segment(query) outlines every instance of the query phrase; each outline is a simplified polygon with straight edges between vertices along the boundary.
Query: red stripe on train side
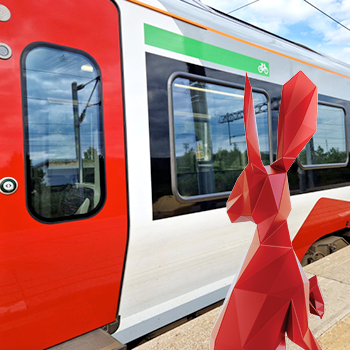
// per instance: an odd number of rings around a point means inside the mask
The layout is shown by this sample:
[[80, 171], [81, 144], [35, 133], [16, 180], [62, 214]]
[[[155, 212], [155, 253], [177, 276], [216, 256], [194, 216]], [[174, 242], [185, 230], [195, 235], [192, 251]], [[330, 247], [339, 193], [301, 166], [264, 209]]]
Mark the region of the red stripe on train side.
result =
[[295, 237], [293, 241], [293, 247], [297, 256], [300, 261], [313, 243], [319, 239], [327, 235], [342, 229], [347, 228], [350, 221], [350, 202], [339, 200], [324, 198], [318, 200]]

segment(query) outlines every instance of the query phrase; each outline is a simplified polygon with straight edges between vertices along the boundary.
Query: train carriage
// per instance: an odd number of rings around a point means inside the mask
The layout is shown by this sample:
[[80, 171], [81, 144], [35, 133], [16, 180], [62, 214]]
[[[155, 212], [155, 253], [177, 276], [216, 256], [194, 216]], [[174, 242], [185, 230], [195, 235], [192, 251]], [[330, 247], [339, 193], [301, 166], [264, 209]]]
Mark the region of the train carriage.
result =
[[288, 223], [295, 250], [304, 265], [349, 244], [350, 176], [347, 127], [349, 110], [350, 66], [274, 35], [215, 10], [196, 0], [76, 0], [72, 1], [34, 0], [0, 0], [0, 102], [3, 131], [0, 150], [1, 207], [2, 219], [0, 235], [0, 347], [6, 349], [44, 349], [105, 325], [117, 339], [131, 347], [148, 334], [216, 305], [224, 298], [251, 242], [255, 226], [250, 223], [230, 224], [225, 208], [226, 201], [235, 181], [248, 162], [242, 116], [244, 78], [247, 71], [252, 85], [261, 154], [264, 164], [269, 164], [276, 159], [277, 124], [282, 85], [301, 69], [318, 87], [318, 130], [288, 172], [292, 204]]

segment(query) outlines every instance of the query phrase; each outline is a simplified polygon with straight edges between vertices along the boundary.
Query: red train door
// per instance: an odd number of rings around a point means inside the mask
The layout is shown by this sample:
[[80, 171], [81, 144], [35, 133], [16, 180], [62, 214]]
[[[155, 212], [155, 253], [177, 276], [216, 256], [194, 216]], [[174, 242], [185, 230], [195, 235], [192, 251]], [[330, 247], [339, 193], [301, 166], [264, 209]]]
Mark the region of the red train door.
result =
[[119, 29], [119, 14], [116, 6], [109, 0], [0, 0], [0, 102], [1, 134], [0, 143], [0, 210], [1, 214], [0, 237], [0, 349], [44, 349], [114, 321], [117, 313], [127, 241], [127, 201], [122, 88]]

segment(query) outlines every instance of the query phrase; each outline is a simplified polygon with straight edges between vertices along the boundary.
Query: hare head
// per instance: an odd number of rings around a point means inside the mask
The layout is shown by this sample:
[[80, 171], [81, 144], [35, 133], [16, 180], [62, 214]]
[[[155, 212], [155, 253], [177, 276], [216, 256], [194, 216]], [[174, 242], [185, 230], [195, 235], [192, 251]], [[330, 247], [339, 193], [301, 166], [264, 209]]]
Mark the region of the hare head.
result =
[[279, 220], [286, 220], [291, 210], [289, 196], [289, 190], [287, 178], [287, 171], [301, 151], [316, 131], [317, 101], [317, 88], [301, 71], [283, 86], [279, 116], [277, 148], [277, 160], [269, 166], [264, 166], [261, 160], [258, 139], [251, 85], [246, 74], [243, 112], [247, 145], [248, 164], [236, 182], [227, 203], [227, 212], [231, 222], [252, 221], [258, 224], [267, 219], [278, 216]]

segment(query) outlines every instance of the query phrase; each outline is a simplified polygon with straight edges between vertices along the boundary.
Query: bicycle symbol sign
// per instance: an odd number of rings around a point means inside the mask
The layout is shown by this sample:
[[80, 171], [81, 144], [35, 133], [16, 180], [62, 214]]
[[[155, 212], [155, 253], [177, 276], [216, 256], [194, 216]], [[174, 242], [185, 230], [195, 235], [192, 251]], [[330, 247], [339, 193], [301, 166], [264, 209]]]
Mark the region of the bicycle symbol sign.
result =
[[260, 73], [265, 73], [263, 74], [267, 75], [269, 74], [269, 70], [266, 65], [265, 63], [261, 62], [261, 63], [258, 67], [259, 74]]

